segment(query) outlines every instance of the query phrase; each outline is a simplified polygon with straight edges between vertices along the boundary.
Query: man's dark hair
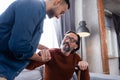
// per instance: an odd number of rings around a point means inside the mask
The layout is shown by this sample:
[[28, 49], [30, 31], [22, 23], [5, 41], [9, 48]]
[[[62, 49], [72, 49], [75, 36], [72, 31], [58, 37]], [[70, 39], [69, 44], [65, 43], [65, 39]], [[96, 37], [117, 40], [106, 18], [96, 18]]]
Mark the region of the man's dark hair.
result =
[[68, 31], [64, 34], [74, 33], [77, 37], [78, 39], [76, 43], [76, 44], [79, 46], [70, 53], [73, 53], [78, 50], [79, 50], [80, 46], [80, 36], [76, 33], [73, 31]]
[[70, 4], [69, 0], [64, 0], [68, 5], [68, 10], [70, 8]]

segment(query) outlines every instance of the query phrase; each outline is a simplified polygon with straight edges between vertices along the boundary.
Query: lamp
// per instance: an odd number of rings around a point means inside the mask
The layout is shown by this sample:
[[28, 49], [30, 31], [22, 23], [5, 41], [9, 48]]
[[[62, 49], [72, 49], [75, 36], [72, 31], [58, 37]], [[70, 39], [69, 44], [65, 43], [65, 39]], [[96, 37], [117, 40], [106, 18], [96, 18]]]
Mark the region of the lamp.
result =
[[87, 27], [86, 26], [86, 22], [84, 21], [80, 21], [79, 25], [80, 25], [77, 30], [77, 34], [80, 36], [81, 40], [80, 39], [81, 46], [80, 44], [81, 48], [81, 58], [83, 58], [83, 54], [82, 50], [83, 52], [82, 47], [82, 37], [86, 37], [90, 36], [90, 33]]
[[85, 37], [90, 36], [90, 33], [87, 27], [86, 26], [86, 22], [84, 21], [80, 21], [79, 25], [80, 25], [77, 30], [77, 31], [80, 36], [81, 37]]

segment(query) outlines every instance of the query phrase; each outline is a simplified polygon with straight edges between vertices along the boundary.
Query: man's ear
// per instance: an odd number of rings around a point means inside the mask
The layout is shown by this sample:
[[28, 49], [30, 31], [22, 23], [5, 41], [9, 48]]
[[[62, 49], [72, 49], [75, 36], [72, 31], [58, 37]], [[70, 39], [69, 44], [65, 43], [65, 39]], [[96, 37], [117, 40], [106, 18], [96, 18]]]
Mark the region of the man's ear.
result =
[[75, 48], [76, 50], [78, 47], [78, 45], [76, 45]]
[[54, 5], [56, 5], [60, 4], [62, 0], [54, 0]]

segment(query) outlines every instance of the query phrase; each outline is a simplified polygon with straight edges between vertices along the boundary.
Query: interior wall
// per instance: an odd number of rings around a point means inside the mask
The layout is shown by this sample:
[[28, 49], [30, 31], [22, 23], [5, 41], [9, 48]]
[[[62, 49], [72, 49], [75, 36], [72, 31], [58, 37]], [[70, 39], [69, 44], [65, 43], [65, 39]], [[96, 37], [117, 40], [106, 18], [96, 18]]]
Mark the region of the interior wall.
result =
[[109, 63], [110, 75], [120, 75], [119, 68], [118, 62], [119, 64], [118, 60], [119, 62], [118, 58], [111, 58], [110, 60], [109, 58]]
[[82, 7], [83, 3], [82, 5], [82, 0], [75, 0], [75, 22], [76, 30], [79, 26], [79, 22], [82, 21], [83, 17], [82, 11]]
[[[101, 50], [100, 39], [99, 26], [98, 19], [97, 0], [80, 0], [76, 0], [75, 6], [76, 4], [75, 11], [75, 18], [77, 18], [76, 21], [76, 25], [78, 25], [78, 20], [85, 20], [87, 25], [86, 25], [87, 27], [90, 31], [91, 35], [88, 37], [86, 37], [84, 41], [85, 41], [84, 47], [86, 47], [85, 52], [84, 50], [84, 55], [85, 53], [87, 58], [86, 60], [88, 61], [89, 65], [90, 72], [99, 73], [103, 73], [102, 65]], [[83, 17], [80, 19], [78, 19], [80, 15], [81, 16]], [[82, 3], [83, 4], [79, 3], [79, 4], [77, 3], [81, 1]], [[79, 11], [82, 15], [78, 14]], [[82, 5], [79, 5], [80, 4]]]
[[[84, 60], [87, 60], [89, 64], [89, 68], [90, 72], [97, 73], [103, 73], [102, 62], [101, 51], [100, 34], [98, 14], [97, 1], [98, 0], [75, 0], [75, 21], [76, 29], [78, 28], [79, 24], [80, 21], [85, 20], [87, 25], [86, 25], [87, 27], [90, 31], [91, 35], [89, 37], [83, 38], [82, 42], [83, 44], [83, 48]], [[118, 75], [120, 74], [119, 71], [118, 66], [119, 68], [118, 64], [119, 66], [118, 62], [118, 58], [113, 58], [115, 59], [109, 59], [109, 66], [110, 74], [113, 75]]]
[[87, 55], [88, 61], [90, 65], [90, 71], [93, 72], [99, 73], [103, 73], [102, 65], [101, 50], [100, 35], [99, 28], [98, 15], [97, 0], [90, 0], [92, 1], [87, 0], [83, 0], [83, 5], [84, 3], [83, 7], [83, 11], [84, 15], [83, 14], [84, 19], [87, 23], [87, 25], [91, 33], [91, 36], [90, 37], [86, 39], [86, 45]]

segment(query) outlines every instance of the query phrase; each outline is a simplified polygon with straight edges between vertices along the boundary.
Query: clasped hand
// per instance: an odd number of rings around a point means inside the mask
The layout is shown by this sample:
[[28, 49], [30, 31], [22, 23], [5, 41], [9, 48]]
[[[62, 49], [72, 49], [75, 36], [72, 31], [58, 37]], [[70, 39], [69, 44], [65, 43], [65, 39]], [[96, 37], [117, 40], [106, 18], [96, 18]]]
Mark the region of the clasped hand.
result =
[[47, 61], [51, 60], [51, 56], [49, 50], [47, 49], [42, 49], [38, 54], [41, 56], [42, 62], [49, 62]]
[[78, 65], [81, 71], [82, 70], [86, 70], [88, 67], [88, 63], [85, 61], [79, 61]]

